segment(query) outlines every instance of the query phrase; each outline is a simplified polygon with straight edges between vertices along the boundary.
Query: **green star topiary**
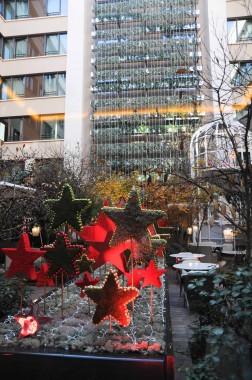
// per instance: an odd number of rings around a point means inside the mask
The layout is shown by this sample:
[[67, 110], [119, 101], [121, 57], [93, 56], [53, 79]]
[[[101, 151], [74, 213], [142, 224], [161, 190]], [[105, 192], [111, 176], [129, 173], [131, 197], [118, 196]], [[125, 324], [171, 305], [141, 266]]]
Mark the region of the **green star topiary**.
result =
[[60, 199], [49, 199], [44, 202], [48, 204], [54, 215], [51, 227], [51, 229], [55, 231], [59, 230], [63, 226], [67, 226], [72, 229], [78, 231], [82, 230], [82, 225], [81, 214], [84, 210], [91, 206], [91, 201], [88, 199], [75, 199], [73, 191], [69, 184], [64, 184], [62, 191]]

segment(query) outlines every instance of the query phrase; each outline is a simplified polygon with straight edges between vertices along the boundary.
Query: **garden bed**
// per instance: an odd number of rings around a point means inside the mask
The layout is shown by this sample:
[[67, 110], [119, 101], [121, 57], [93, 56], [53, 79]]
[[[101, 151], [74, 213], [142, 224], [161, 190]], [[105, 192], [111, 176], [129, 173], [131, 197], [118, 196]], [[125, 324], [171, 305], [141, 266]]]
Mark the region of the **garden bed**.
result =
[[[133, 305], [129, 305], [131, 320], [129, 326], [123, 327], [113, 321], [107, 320], [97, 326], [92, 323], [92, 316], [96, 306], [85, 297], [80, 299], [80, 290], [73, 282], [66, 285], [63, 292], [59, 289], [48, 294], [44, 300], [43, 297], [34, 304], [33, 312], [39, 322], [39, 328], [36, 334], [19, 339], [20, 326], [12, 316], [7, 317], [4, 322], [0, 324], [1, 333], [0, 338], [0, 358], [1, 374], [19, 376], [24, 375], [27, 379], [27, 374], [39, 380], [48, 376], [58, 379], [68, 374], [72, 376], [82, 374], [90, 380], [105, 378], [135, 379], [139, 378], [152, 379], [173, 379], [173, 355], [170, 328], [169, 299], [165, 284], [162, 288], [153, 288], [153, 315], [150, 319], [150, 287], [142, 289], [140, 295]], [[46, 310], [46, 316], [49, 320], [44, 319], [43, 310]], [[64, 301], [62, 306], [62, 295]]]

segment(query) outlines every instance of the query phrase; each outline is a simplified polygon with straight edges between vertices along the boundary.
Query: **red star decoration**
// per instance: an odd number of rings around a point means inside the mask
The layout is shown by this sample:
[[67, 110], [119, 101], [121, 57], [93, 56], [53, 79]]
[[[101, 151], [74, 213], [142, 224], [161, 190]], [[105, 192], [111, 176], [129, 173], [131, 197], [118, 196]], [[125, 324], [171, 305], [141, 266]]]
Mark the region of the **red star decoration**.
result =
[[84, 289], [86, 286], [93, 285], [93, 286], [97, 284], [100, 280], [100, 278], [99, 277], [93, 278], [87, 270], [84, 274], [83, 279], [79, 280], [75, 282], [75, 285], [81, 288], [80, 298], [81, 297], [82, 299], [85, 295]]
[[84, 240], [89, 243], [96, 242], [104, 242], [106, 238], [108, 231], [112, 231], [112, 233], [115, 229], [115, 224], [109, 218], [108, 219], [104, 213], [100, 213], [96, 222], [91, 226], [84, 226], [82, 227], [82, 231], [77, 234]]
[[139, 290], [137, 288], [129, 287], [121, 287], [118, 278], [116, 271], [110, 270], [106, 277], [102, 287], [94, 287], [90, 286], [85, 288], [85, 292], [88, 297], [94, 301], [97, 305], [93, 318], [93, 323], [97, 325], [102, 322], [111, 317], [118, 323], [124, 327], [129, 325], [130, 321], [130, 315], [126, 305], [130, 302], [134, 300], [139, 294]]
[[147, 269], [139, 269], [140, 275], [142, 275], [144, 279], [142, 285], [142, 287], [145, 287], [149, 285], [153, 285], [158, 288], [162, 286], [162, 285], [161, 281], [159, 277], [168, 271], [166, 270], [168, 269], [157, 269], [157, 268], [153, 260], [151, 260]]
[[15, 317], [14, 318], [22, 327], [19, 337], [19, 338], [23, 338], [27, 336], [33, 335], [37, 332], [38, 328], [38, 323], [36, 319], [31, 315], [27, 315], [29, 316]]
[[40, 257], [45, 254], [46, 251], [42, 250], [35, 250], [30, 246], [30, 242], [29, 237], [27, 233], [22, 233], [18, 243], [17, 248], [2, 248], [2, 251], [12, 260], [9, 268], [6, 275], [7, 277], [11, 277], [15, 275], [20, 273], [26, 276], [32, 280], [36, 280], [37, 276], [37, 273], [35, 269], [34, 262]]
[[127, 286], [133, 286], [139, 289], [140, 289], [141, 285], [141, 282], [143, 278], [143, 275], [139, 272], [139, 268], [135, 268], [134, 267], [133, 272], [124, 273], [124, 275], [127, 279]]
[[[100, 213], [96, 223], [92, 226], [83, 227], [82, 232], [78, 234], [80, 237], [89, 242], [89, 246], [87, 250], [88, 257], [95, 260], [94, 270], [100, 267], [108, 262], [113, 265], [123, 273], [127, 270], [127, 264], [126, 259], [123, 252], [130, 248], [130, 241], [126, 241], [126, 242], [116, 247], [111, 247], [110, 244], [111, 237], [112, 237], [115, 230], [115, 225], [104, 213]], [[104, 231], [106, 232], [106, 236], [104, 238]], [[100, 230], [103, 232], [99, 235]]]
[[54, 286], [54, 283], [53, 279], [48, 276], [48, 266], [45, 262], [41, 264], [40, 270], [37, 274], [37, 285], [38, 287], [43, 286], [50, 286], [50, 287]]

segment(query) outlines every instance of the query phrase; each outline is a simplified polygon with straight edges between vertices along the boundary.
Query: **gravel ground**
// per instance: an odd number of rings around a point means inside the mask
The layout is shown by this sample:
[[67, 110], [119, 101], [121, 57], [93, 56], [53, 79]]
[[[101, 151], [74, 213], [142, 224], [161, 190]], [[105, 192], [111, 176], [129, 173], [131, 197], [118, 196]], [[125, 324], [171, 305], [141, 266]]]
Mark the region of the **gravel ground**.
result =
[[[134, 301], [134, 314], [132, 311], [132, 304], [127, 304], [131, 317], [131, 321], [128, 327], [121, 326], [113, 320], [111, 324], [109, 319], [95, 327], [92, 321], [92, 316], [97, 305], [85, 298], [80, 298], [80, 289], [73, 282], [64, 287], [63, 295], [61, 289], [48, 295], [45, 300], [41, 299], [38, 303], [34, 305], [33, 314], [39, 322], [39, 326], [38, 330], [35, 334], [22, 338], [19, 337], [21, 326], [12, 316], [8, 316], [4, 322], [0, 323], [0, 345], [1, 349], [20, 348], [28, 350], [53, 349], [63, 349], [69, 351], [81, 351], [87, 353], [123, 353], [138, 352], [143, 355], [162, 355], [165, 350], [165, 317], [164, 294], [163, 288], [157, 288], [153, 287], [153, 300], [152, 313], [150, 310], [150, 287], [145, 287], [140, 290], [140, 296]], [[30, 310], [23, 310], [24, 314], [28, 314]]]

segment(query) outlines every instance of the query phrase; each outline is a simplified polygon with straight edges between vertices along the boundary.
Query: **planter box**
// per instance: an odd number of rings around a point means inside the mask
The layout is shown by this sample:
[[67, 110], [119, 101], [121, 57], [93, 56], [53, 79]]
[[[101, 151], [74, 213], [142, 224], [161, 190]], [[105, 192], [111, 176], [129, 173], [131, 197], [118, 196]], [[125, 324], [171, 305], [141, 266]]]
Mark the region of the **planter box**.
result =
[[[4, 378], [16, 376], [27, 380], [31, 379], [42, 380], [49, 378], [56, 380], [66, 379], [68, 375], [72, 378], [78, 376], [83, 376], [88, 380], [114, 379], [127, 380], [137, 380], [141, 379], [150, 380], [156, 379], [161, 380], [174, 380], [174, 361], [170, 319], [169, 300], [169, 293], [166, 285], [163, 292], [164, 308], [164, 339], [166, 343], [164, 352], [160, 353], [156, 352], [145, 354], [138, 352], [124, 352], [120, 353], [116, 352], [90, 353], [79, 350], [66, 350], [61, 348], [47, 347], [36, 349], [22, 347], [22, 340], [25, 344], [28, 337], [21, 339], [18, 345], [10, 345], [7, 347], [0, 346], [0, 360], [1, 376]], [[119, 329], [115, 327], [115, 331], [120, 335]], [[108, 328], [102, 324], [103, 329]], [[137, 314], [133, 316], [137, 320]], [[167, 278], [164, 283], [167, 284]]]

